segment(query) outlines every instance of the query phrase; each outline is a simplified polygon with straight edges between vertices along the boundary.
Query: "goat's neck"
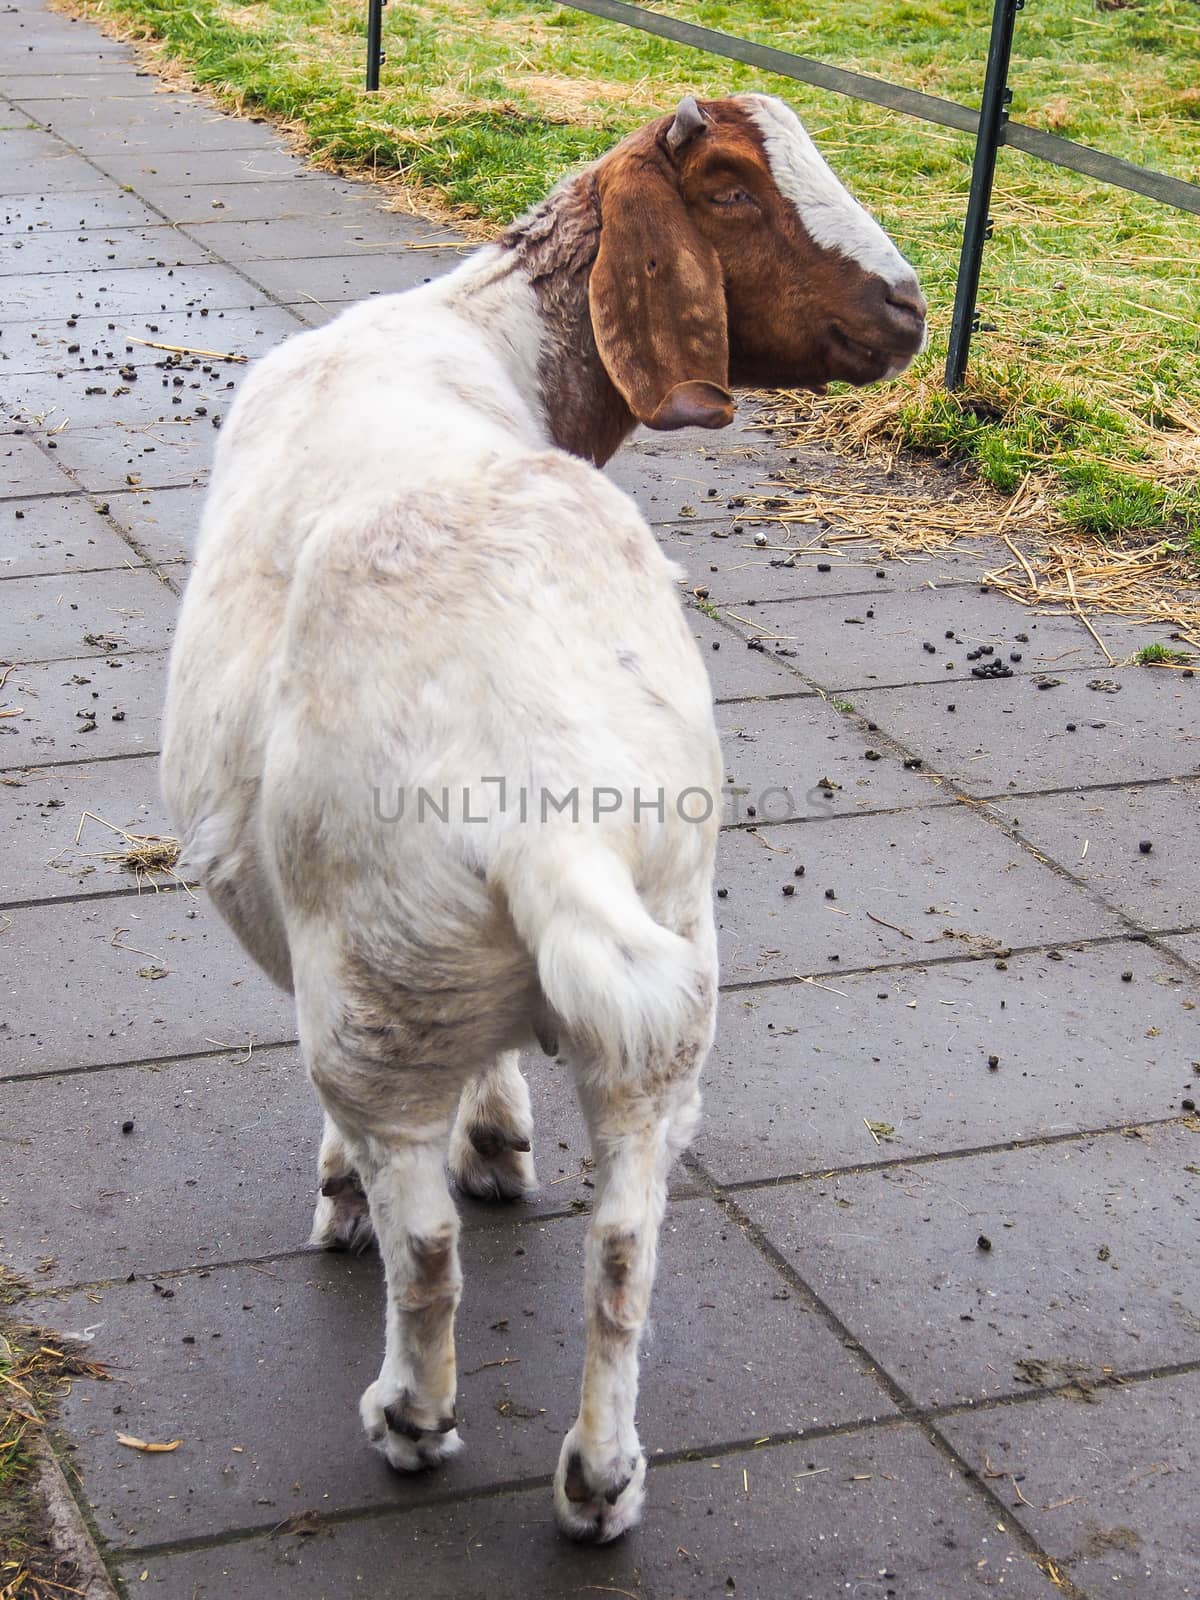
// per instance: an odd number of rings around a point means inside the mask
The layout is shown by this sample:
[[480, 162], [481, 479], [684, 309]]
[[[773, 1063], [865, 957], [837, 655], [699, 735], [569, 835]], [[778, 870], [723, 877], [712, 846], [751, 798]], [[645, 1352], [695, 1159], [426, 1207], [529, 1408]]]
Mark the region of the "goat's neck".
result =
[[593, 178], [587, 172], [560, 185], [535, 209], [509, 227], [498, 243], [460, 270], [463, 291], [487, 306], [484, 320], [490, 338], [551, 444], [603, 466], [637, 424], [635, 419], [608, 376], [596, 348], [588, 304], [588, 281], [599, 246], [600, 216]]

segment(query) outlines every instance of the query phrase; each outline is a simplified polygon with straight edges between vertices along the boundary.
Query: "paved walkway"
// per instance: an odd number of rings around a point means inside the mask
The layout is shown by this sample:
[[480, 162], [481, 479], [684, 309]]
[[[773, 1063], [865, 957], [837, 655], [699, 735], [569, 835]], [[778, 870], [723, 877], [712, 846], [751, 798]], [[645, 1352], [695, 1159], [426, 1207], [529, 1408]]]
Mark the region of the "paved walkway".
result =
[[[555, 1537], [547, 1485], [579, 1378], [586, 1149], [562, 1067], [533, 1061], [542, 1195], [514, 1211], [467, 1204], [460, 1345], [465, 1455], [436, 1477], [393, 1477], [360, 1438], [354, 1403], [380, 1355], [379, 1264], [306, 1251], [317, 1121], [294, 1047], [292, 1007], [253, 970], [198, 896], [143, 891], [109, 854], [121, 842], [85, 812], [140, 833], [164, 830], [154, 767], [166, 652], [217, 423], [239, 371], [224, 355], [258, 353], [358, 296], [415, 283], [457, 259], [450, 235], [380, 210], [378, 191], [305, 170], [267, 126], [224, 116], [190, 93], [162, 94], [122, 47], [22, 0], [0, 29], [0, 555], [2, 828], [0, 832], [0, 1257], [33, 1287], [23, 1311], [54, 1329], [87, 1332], [113, 1383], [78, 1382], [61, 1415], [60, 1448], [117, 1583], [136, 1595], [306, 1600], [373, 1593], [523, 1600], [612, 1593], [642, 1600], [963, 1600], [974, 1595], [1200, 1597], [1195, 1487], [1200, 1457], [1200, 1125], [1188, 1112], [1200, 1086], [1199, 679], [1107, 665], [1084, 628], [980, 592], [974, 555], [908, 566], [813, 552], [784, 567], [734, 522], [738, 493], [789, 472], [807, 480], [850, 470], [815, 453], [789, 463], [757, 432], [641, 439], [614, 466], [720, 615], [693, 614], [712, 667], [730, 777], [759, 811], [725, 831], [719, 874], [725, 998], [701, 1136], [673, 1188], [640, 1417], [653, 1462], [645, 1526], [617, 1548], [580, 1552]], [[965, 653], [982, 643], [1021, 658], [1001, 681], [973, 679]], [[120, 1446], [118, 1432], [180, 1447], [149, 1456]], [[1106, 626], [1116, 655], [1148, 635]]]

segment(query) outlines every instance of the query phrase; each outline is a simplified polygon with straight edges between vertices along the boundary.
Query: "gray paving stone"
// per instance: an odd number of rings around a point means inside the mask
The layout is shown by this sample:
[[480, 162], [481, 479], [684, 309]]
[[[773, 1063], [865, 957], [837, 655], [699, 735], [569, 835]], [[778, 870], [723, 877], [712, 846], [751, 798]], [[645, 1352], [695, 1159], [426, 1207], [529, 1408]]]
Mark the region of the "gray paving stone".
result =
[[21, 663], [107, 655], [114, 648], [124, 651], [159, 650], [169, 646], [178, 599], [150, 572], [121, 569], [77, 574], [71, 573], [11, 579], [3, 591], [13, 619], [7, 628], [5, 649], [8, 659]]
[[[44, 328], [34, 324], [19, 326], [22, 336], [29, 327], [37, 327], [36, 338], [19, 337], [9, 352], [7, 364], [0, 368], [6, 378], [21, 373], [53, 373], [77, 370], [113, 370], [128, 364], [152, 368], [167, 358], [154, 344], [174, 344], [223, 357], [231, 354], [253, 358], [266, 353], [290, 334], [305, 330], [299, 318], [288, 309], [260, 304], [253, 309], [192, 310], [175, 314], [159, 312], [78, 317], [71, 328], [60, 322]], [[253, 291], [246, 285], [246, 299], [254, 299]]]
[[1187, 936], [1167, 938], [1160, 941], [1164, 948], [1172, 950], [1176, 955], [1200, 970], [1200, 934]]
[[70, 482], [51, 457], [31, 438], [9, 436], [0, 437], [0, 500], [39, 495], [58, 495], [71, 487]]
[[719, 705], [716, 719], [725, 762], [724, 779], [730, 793], [725, 803], [730, 821], [747, 821], [747, 807], [753, 805], [762, 823], [926, 804], [938, 798], [938, 791], [923, 773], [905, 768], [900, 757], [892, 753], [875, 762], [864, 759], [872, 740], [826, 701], [812, 695], [785, 699], [736, 702]]
[[308, 182], [314, 176], [301, 160], [278, 144], [253, 150], [214, 151], [195, 148], [172, 152], [153, 150], [127, 153], [111, 152], [96, 154], [96, 165], [120, 184], [128, 185], [138, 193], [156, 201], [158, 190], [189, 183], [233, 185], [286, 177], [293, 181]]
[[60, 572], [118, 566], [137, 560], [132, 549], [81, 495], [44, 496], [23, 502], [19, 498], [0, 506], [0, 577], [20, 577], [42, 572]]
[[209, 424], [222, 413], [214, 410], [207, 418], [149, 427], [102, 426], [98, 427], [70, 427], [57, 437], [59, 463], [74, 475], [81, 488], [97, 492], [192, 485], [206, 481], [215, 448], [215, 430]]
[[[7, 1025], [0, 1033], [0, 1078], [124, 1061], [158, 1059], [211, 1051], [215, 1045], [245, 1050], [248, 1041], [266, 1044], [295, 1038], [293, 1002], [260, 974], [200, 895], [175, 891], [114, 900], [54, 904], [11, 910], [0, 928], [0, 1002]], [[157, 979], [138, 975], [164, 969], [168, 975]]]
[[[761, 838], [743, 830], [724, 833], [719, 844], [716, 884], [728, 892], [716, 905], [724, 983], [751, 982], [843, 969], [918, 963], [931, 952], [923, 940], [934, 939], [933, 953], [994, 955], [997, 947], [1077, 940], [1119, 930], [1115, 918], [978, 817], [958, 809], [936, 808], [877, 816], [851, 816], [761, 830]], [[807, 868], [802, 881], [793, 876], [798, 864]], [[836, 893], [832, 903], [823, 896], [829, 887]]]
[[34, 108], [26, 91], [17, 97], [17, 104], [29, 107], [46, 126], [68, 141], [78, 129], [114, 127], [137, 131], [148, 128], [160, 129], [166, 144], [177, 134], [182, 121], [187, 126], [192, 118], [207, 123], [214, 115], [214, 109], [191, 91], [160, 86], [158, 93], [119, 94], [114, 92], [118, 80], [112, 80], [108, 93], [93, 98], [74, 94], [41, 100]]
[[[920, 589], [851, 598], [814, 599], [763, 605], [755, 621], [793, 637], [798, 665], [826, 688], [837, 690], [961, 679], [971, 680], [972, 665], [965, 656], [979, 645], [993, 644], [996, 658], [1008, 662], [1012, 650], [1023, 656], [1013, 669], [1019, 678], [1047, 673], [1046, 656], [1065, 657], [1065, 664], [1108, 670], [1107, 661], [1081, 623], [1072, 618], [1042, 617], [1034, 622], [1027, 610], [994, 590], [986, 596], [968, 584], [948, 590]], [[1031, 636], [1028, 645], [1013, 640], [1022, 630]], [[957, 635], [953, 642], [944, 637], [952, 627]], [[923, 648], [925, 642], [935, 645], [932, 655]], [[989, 683], [986, 688], [1008, 687]]]
[[[168, 835], [172, 831], [159, 794], [157, 762], [144, 757], [103, 761], [31, 771], [25, 778], [12, 778], [0, 822], [0, 902], [45, 900], [138, 889], [139, 877], [120, 863], [103, 859], [125, 848], [122, 840], [100, 822], [83, 818], [86, 811], [132, 833]], [[144, 876], [140, 886], [171, 885], [172, 880], [164, 875]]]
[[167, 665], [165, 654], [120, 654], [16, 667], [5, 684], [5, 704], [20, 707], [22, 715], [0, 721], [0, 767], [11, 771], [54, 762], [77, 762], [153, 752], [158, 748]]
[[195, 546], [206, 489], [202, 486], [157, 489], [148, 494], [132, 491], [108, 496], [109, 514], [153, 561], [167, 563], [190, 560]]
[[61, 197], [72, 191], [87, 191], [96, 188], [97, 170], [89, 161], [63, 147], [63, 153], [35, 158], [6, 172], [2, 185], [7, 195], [31, 197], [54, 194]]
[[[1116, 782], [1191, 774], [1200, 769], [1200, 736], [1196, 732], [1200, 700], [1200, 680], [1130, 668], [1111, 670], [1055, 673], [1061, 684], [1040, 692], [1029, 677], [993, 682], [970, 681], [854, 693], [854, 704], [900, 742], [921, 752], [928, 766], [949, 776], [967, 792], [978, 795], [1064, 787], [1081, 782]], [[1089, 689], [1090, 682], [1120, 683], [1117, 694]]]
[[[1000, 1593], [1016, 1600], [1049, 1600], [1058, 1592], [1005, 1530], [914, 1427], [892, 1427], [654, 1468], [649, 1476], [645, 1517], [639, 1531], [613, 1545], [585, 1549], [562, 1540], [555, 1530], [547, 1487], [322, 1528], [313, 1538], [281, 1534], [182, 1554], [151, 1554], [128, 1559], [123, 1571], [154, 1595], [220, 1595], [232, 1600], [285, 1593], [297, 1600], [388, 1591], [411, 1553], [429, 1594], [465, 1600], [569, 1600], [591, 1592], [644, 1596], [649, 1600], [706, 1600], [735, 1594], [755, 1600], [892, 1600], [977, 1600]], [[281, 1507], [280, 1516], [306, 1503], [303, 1489]]]
[[136, 95], [158, 95], [161, 91], [161, 80], [154, 74], [113, 63], [109, 70], [69, 74], [32, 72], [21, 77], [19, 83], [5, 85], [4, 73], [0, 71], [0, 92], [7, 92], [17, 101], [37, 113], [44, 102], [79, 99], [87, 102], [110, 97], [124, 98]]
[[[31, 232], [67, 231], [88, 227], [151, 226], [161, 220], [136, 196], [119, 191], [114, 187], [96, 188], [104, 182], [103, 174], [95, 172], [92, 190], [73, 193], [41, 195], [0, 193], [0, 233], [27, 235]], [[0, 179], [0, 192], [6, 188]]]
[[[121, 1367], [121, 1417], [113, 1419], [114, 1389], [101, 1385], [76, 1385], [62, 1413], [101, 1533], [124, 1545], [208, 1534], [226, 1526], [269, 1525], [311, 1504], [326, 1510], [417, 1505], [441, 1493], [550, 1473], [577, 1405], [582, 1353], [583, 1219], [570, 1218], [468, 1231], [463, 1236], [464, 1295], [458, 1322], [459, 1414], [467, 1449], [441, 1472], [405, 1478], [392, 1473], [360, 1436], [357, 1396], [377, 1372], [382, 1350], [380, 1266], [374, 1257], [348, 1261], [315, 1253], [255, 1270], [233, 1267], [173, 1280], [168, 1300], [144, 1281], [54, 1303], [59, 1327], [102, 1323], [89, 1353]], [[639, 1408], [640, 1432], [651, 1450], [681, 1450], [891, 1412], [891, 1407], [816, 1316], [782, 1295], [782, 1280], [711, 1202], [693, 1200], [670, 1203], [663, 1227], [655, 1301], [655, 1338], [646, 1345]], [[117, 1427], [143, 1438], [184, 1437], [164, 1473], [115, 1442]]]
[[0, 158], [6, 170], [31, 162], [39, 162], [68, 155], [70, 151], [57, 136], [43, 128], [19, 124], [20, 112], [14, 112], [12, 122], [7, 126], [0, 128]]
[[306, 296], [318, 302], [332, 305], [405, 290], [429, 281], [457, 265], [463, 258], [457, 250], [401, 251], [384, 257], [374, 252], [354, 255], [314, 256], [297, 260], [259, 260], [242, 262], [242, 270], [269, 294], [284, 302], [301, 302]]
[[139, 268], [198, 263], [206, 258], [206, 250], [175, 230], [162, 224], [147, 229], [113, 228], [82, 234], [67, 232], [6, 235], [0, 239], [0, 276], [34, 273], [74, 273], [89, 270], [102, 270], [110, 266]]
[[158, 124], [130, 125], [123, 121], [107, 125], [85, 126], [73, 125], [69, 130], [70, 141], [86, 155], [97, 157], [143, 153], [159, 156], [166, 153], [219, 152], [269, 149], [278, 137], [273, 131], [248, 121], [190, 108], [191, 114], [177, 116], [168, 129]]
[[[1094, 888], [1142, 927], [1192, 928], [1200, 921], [1200, 858], [1195, 847], [1200, 819], [1200, 782], [1178, 782], [1137, 789], [1093, 791], [1020, 802], [1021, 834]], [[1139, 848], [1142, 841], [1151, 842], [1153, 849], [1144, 855]]]
[[1200, 1220], [1199, 1137], [1178, 1122], [1143, 1131], [1137, 1138], [1119, 1134], [744, 1193], [740, 1202], [804, 1278], [921, 1406], [988, 1399], [1038, 1386], [1200, 1360], [1200, 1266], [1192, 1246]]
[[[801, 983], [723, 996], [714, 1051], [705, 1070], [705, 1111], [696, 1147], [708, 1172], [725, 1184], [974, 1147], [1162, 1118], [1178, 1111], [1191, 1057], [1199, 1050], [1196, 1009], [1200, 987], [1156, 951], [1138, 944], [1115, 943], [1061, 952], [1057, 962], [1042, 954], [1010, 958], [1003, 972], [988, 960], [822, 980], [823, 988]], [[877, 1144], [865, 1122], [893, 1129]]]
[[5, 283], [9, 317], [12, 322], [50, 322], [101, 313], [108, 319], [161, 310], [194, 307], [222, 308], [246, 306], [256, 298], [243, 277], [226, 266], [209, 265], [178, 268], [116, 268], [71, 276], [30, 274], [9, 276]]
[[294, 1251], [306, 1244], [316, 1188], [316, 1156], [321, 1124], [317, 1101], [295, 1048], [172, 1063], [5, 1084], [4, 1166], [0, 1178], [0, 1253], [6, 1264], [40, 1289], [214, 1264], [220, 1261]]
[[[138, 366], [135, 378], [112, 368], [102, 372], [89, 368], [32, 374], [13, 379], [0, 406], [0, 416], [33, 429], [44, 419], [52, 426], [57, 418], [69, 419], [70, 428], [89, 428], [114, 423], [131, 430], [160, 424], [173, 429], [196, 414], [205, 419], [231, 405], [238, 369], [233, 364], [196, 357], [181, 358], [179, 366], [157, 370], [151, 363]], [[141, 351], [142, 355], [157, 355], [159, 361], [166, 360], [161, 352]], [[61, 436], [56, 436], [59, 451], [65, 447]]]
[[[227, 220], [218, 212], [217, 219], [187, 223], [188, 234], [218, 256], [233, 262], [279, 261], [327, 257], [397, 255], [403, 264], [400, 270], [424, 276], [451, 269], [468, 254], [448, 231], [418, 219], [390, 213], [361, 201], [348, 210], [343, 200], [341, 212], [316, 208], [321, 194], [314, 195], [309, 214], [253, 220]], [[412, 240], [425, 245], [444, 240], [446, 250], [406, 251], [405, 245]], [[294, 294], [289, 278], [285, 299]], [[301, 198], [308, 192], [306, 185], [299, 188]]]
[[[67, 77], [108, 71], [124, 73], [136, 64], [131, 50], [108, 40], [101, 51], [89, 49], [54, 49], [55, 74]], [[31, 43], [6, 48], [0, 56], [0, 92], [13, 93], [18, 91], [21, 83], [27, 76], [43, 76], [47, 58], [44, 50]]]
[[607, 465], [605, 474], [640, 501], [652, 522], [678, 519], [682, 505], [692, 507], [685, 517], [722, 515], [729, 526], [737, 517], [727, 508], [728, 497], [758, 487], [771, 469], [760, 437], [739, 422], [721, 434], [698, 434], [690, 429], [670, 436], [639, 430]]
[[1200, 1467], [1200, 1436], [1193, 1421], [1200, 1412], [1200, 1375], [1194, 1372], [1138, 1384], [947, 1419], [943, 1429], [978, 1470], [1011, 1475], [1001, 1491], [1025, 1526], [1054, 1554], [1062, 1571], [1089, 1594], [1122, 1593], [1151, 1600], [1158, 1595], [1193, 1600], [1200, 1595], [1200, 1561], [1186, 1487]]
[[337, 179], [294, 162], [287, 172], [231, 183], [222, 175], [207, 183], [197, 181], [175, 184], [150, 183], [143, 192], [152, 192], [155, 205], [181, 226], [312, 217], [328, 221], [332, 217], [352, 218], [381, 211], [381, 192], [364, 184]]
[[749, 649], [744, 639], [701, 611], [689, 605], [685, 614], [687, 622], [700, 647], [716, 699], [720, 701], [758, 696], [804, 694], [808, 688], [783, 660], [765, 652]]

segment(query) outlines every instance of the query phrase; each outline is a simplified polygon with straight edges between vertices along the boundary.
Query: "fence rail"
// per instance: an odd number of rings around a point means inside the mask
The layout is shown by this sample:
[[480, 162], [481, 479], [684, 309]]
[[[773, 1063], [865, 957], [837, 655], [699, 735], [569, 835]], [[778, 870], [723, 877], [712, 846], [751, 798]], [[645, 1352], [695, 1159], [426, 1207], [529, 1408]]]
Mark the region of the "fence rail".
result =
[[[691, 23], [621, 0], [558, 0], [564, 6], [775, 74], [976, 136], [976, 146], [946, 373], [948, 388], [962, 385], [971, 335], [978, 321], [975, 310], [983, 247], [991, 231], [987, 213], [997, 152], [1003, 145], [1109, 185], [1135, 192], [1166, 205], [1200, 215], [1200, 186], [1009, 119], [1007, 106], [1012, 96], [1007, 81], [1015, 19], [1026, 0], [995, 0], [982, 106], [980, 112], [959, 103]], [[384, 0], [368, 0], [367, 89], [378, 89], [381, 62], [381, 19]]]

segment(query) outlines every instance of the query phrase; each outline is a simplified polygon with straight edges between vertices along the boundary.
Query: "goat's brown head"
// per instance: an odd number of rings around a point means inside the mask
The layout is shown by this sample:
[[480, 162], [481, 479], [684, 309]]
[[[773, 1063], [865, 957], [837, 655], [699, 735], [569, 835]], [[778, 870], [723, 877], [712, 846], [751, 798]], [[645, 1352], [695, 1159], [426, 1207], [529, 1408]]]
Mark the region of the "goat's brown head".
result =
[[897, 375], [924, 346], [926, 306], [913, 271], [883, 231], [835, 178], [790, 107], [769, 96], [748, 95], [700, 104], [689, 95], [673, 114], [626, 138], [593, 169], [601, 216], [600, 245], [590, 278], [589, 304], [597, 348], [611, 380], [637, 419], [653, 428], [721, 427], [733, 420], [730, 384], [819, 388], [834, 380], [862, 384]]

